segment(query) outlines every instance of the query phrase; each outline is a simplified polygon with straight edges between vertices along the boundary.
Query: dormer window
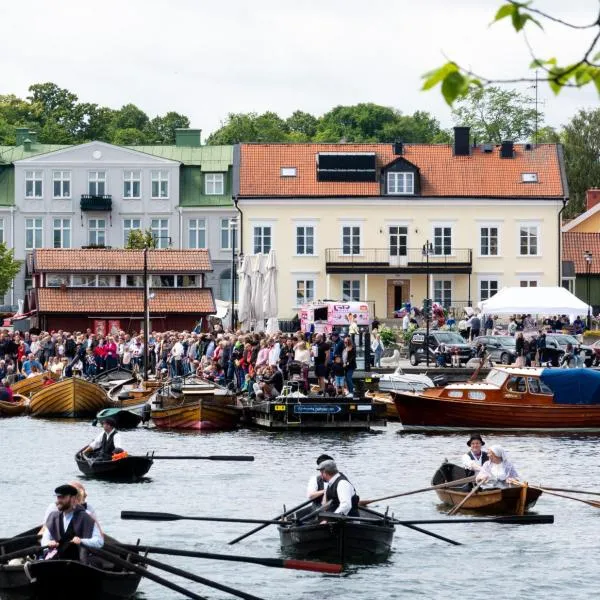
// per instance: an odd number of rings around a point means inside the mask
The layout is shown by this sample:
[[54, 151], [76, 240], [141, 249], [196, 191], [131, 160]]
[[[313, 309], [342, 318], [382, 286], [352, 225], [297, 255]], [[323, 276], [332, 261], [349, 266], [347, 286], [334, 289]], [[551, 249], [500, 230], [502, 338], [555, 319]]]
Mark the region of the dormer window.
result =
[[414, 195], [414, 173], [410, 172], [387, 172], [387, 193], [390, 195]]

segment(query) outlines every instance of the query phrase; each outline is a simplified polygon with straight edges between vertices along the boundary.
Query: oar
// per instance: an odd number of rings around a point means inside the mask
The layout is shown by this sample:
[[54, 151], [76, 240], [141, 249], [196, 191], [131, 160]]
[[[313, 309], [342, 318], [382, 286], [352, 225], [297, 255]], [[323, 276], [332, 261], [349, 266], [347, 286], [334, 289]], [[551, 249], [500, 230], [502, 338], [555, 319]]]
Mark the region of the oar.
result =
[[226, 461], [254, 461], [254, 456], [248, 455], [223, 455], [201, 456], [173, 456], [151, 455], [149, 457], [153, 459], [168, 460], [203, 460]]
[[105, 560], [110, 562], [117, 566], [120, 566], [131, 572], [134, 572], [163, 586], [179, 593], [186, 597], [196, 600], [207, 600], [207, 599], [165, 579], [150, 572], [146, 569], [107, 551], [86, 546], [86, 550], [93, 554], [97, 555]]
[[30, 541], [35, 541], [41, 538], [43, 536], [40, 534], [33, 534], [29, 535], [10, 538], [6, 538], [0, 539], [0, 545], [3, 545], [7, 543], [21, 542]]
[[20, 558], [29, 554], [39, 552], [43, 547], [36, 545], [25, 548], [9, 553], [0, 555], [0, 562], [7, 562], [14, 558]]
[[529, 484], [529, 488], [532, 489], [538, 490], [549, 495], [560, 497], [573, 500], [584, 503], [591, 506], [596, 508], [600, 508], [600, 501], [586, 500], [579, 498], [559, 493], [550, 491], [546, 488], [536, 487]]
[[121, 511], [121, 519], [128, 520], [168, 521], [183, 520], [218, 522], [244, 523], [269, 525], [274, 524], [280, 525], [284, 522], [276, 520], [256, 519], [230, 518], [218, 517], [200, 517], [180, 515], [170, 513], [154, 512], [130, 511]]
[[548, 491], [559, 492], [563, 492], [594, 495], [600, 496], [600, 492], [587, 491], [583, 490], [579, 490], [559, 488], [550, 487], [544, 486], [542, 489], [547, 493]]
[[423, 492], [451, 487], [474, 481], [475, 480], [475, 476], [465, 478], [440, 484], [407, 492], [400, 493], [378, 498], [367, 500], [361, 500], [359, 503], [360, 506], [366, 506], [369, 504], [376, 502], [403, 496], [411, 495]]
[[[227, 544], [232, 545], [267, 527], [269, 525], [263, 524], [259, 526], [240, 536], [229, 542]], [[311, 503], [312, 503], [312, 500], [307, 500], [301, 504], [275, 517], [274, 520], [281, 519], [293, 513]]]
[[[521, 516], [515, 515], [507, 515], [507, 516], [472, 518], [446, 519], [420, 520], [408, 520], [388, 519], [388, 522], [399, 525], [420, 525], [443, 524], [482, 523], [517, 524], [550, 524], [554, 522], [554, 515], [525, 515]], [[368, 517], [350, 517], [334, 513], [327, 513], [322, 516], [328, 519], [336, 519], [370, 523], [380, 523], [382, 518], [377, 519]]]
[[340, 564], [312, 561], [255, 557], [241, 556], [192, 551], [152, 546], [140, 546], [124, 544], [120, 544], [120, 547], [129, 550], [138, 550], [139, 552], [179, 556], [220, 560], [236, 562], [245, 562], [270, 567], [313, 571], [331, 573], [340, 573], [344, 567]]
[[128, 554], [128, 551], [112, 545], [108, 545], [111, 551], [119, 553], [127, 553], [129, 561], [137, 562], [163, 570], [170, 573], [227, 593], [247, 600], [262, 600], [261, 598], [205, 578], [192, 573], [149, 558], [145, 556], [143, 557], [136, 554]]
[[480, 482], [465, 496], [459, 504], [455, 506], [448, 512], [448, 516], [453, 516], [479, 489], [484, 482]]

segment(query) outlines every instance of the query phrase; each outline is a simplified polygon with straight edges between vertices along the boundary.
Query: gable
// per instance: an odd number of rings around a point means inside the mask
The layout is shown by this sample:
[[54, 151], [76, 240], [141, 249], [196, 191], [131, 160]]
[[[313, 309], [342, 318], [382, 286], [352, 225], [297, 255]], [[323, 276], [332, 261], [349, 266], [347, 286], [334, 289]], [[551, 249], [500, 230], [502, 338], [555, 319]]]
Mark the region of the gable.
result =
[[405, 157], [400, 156], [391, 162], [382, 167], [382, 173], [390, 171], [393, 172], [411, 172], [415, 173], [419, 172], [419, 167], [409, 161]]

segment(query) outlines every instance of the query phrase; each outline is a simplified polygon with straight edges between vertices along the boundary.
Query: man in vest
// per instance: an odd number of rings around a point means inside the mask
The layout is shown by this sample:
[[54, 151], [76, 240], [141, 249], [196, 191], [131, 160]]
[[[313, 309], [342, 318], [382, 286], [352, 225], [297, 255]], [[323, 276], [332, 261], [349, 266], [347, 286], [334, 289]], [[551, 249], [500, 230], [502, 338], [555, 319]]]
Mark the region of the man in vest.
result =
[[486, 452], [481, 449], [485, 443], [480, 435], [481, 434], [472, 434], [466, 444], [470, 447], [470, 451], [463, 455], [462, 460], [462, 466], [467, 472], [467, 476], [471, 476], [478, 473], [485, 462], [488, 461], [488, 456]]
[[351, 516], [358, 516], [358, 512], [359, 498], [353, 486], [343, 474], [338, 471], [336, 463], [332, 460], [325, 460], [319, 464], [317, 468], [320, 472], [322, 479], [327, 485], [325, 492], [325, 503], [329, 502], [328, 511], [333, 513]]
[[[320, 473], [312, 476], [309, 480], [307, 486], [307, 498], [313, 500], [314, 507], [317, 508], [323, 504], [323, 498], [327, 485], [323, 479], [322, 475]], [[333, 461], [332, 457], [326, 454], [322, 454], [317, 459], [317, 467], [326, 460]]]
[[114, 419], [109, 417], [103, 420], [102, 425], [104, 431], [97, 436], [83, 452], [83, 454], [88, 454], [92, 452], [94, 456], [101, 458], [110, 460], [113, 454], [123, 452], [120, 435], [116, 428], [116, 423]]
[[104, 540], [99, 527], [96, 522], [79, 503], [77, 488], [69, 484], [59, 486], [55, 489], [57, 510], [51, 513], [47, 519], [41, 545], [46, 546], [50, 549], [45, 559], [86, 560], [86, 554], [81, 547], [102, 548]]

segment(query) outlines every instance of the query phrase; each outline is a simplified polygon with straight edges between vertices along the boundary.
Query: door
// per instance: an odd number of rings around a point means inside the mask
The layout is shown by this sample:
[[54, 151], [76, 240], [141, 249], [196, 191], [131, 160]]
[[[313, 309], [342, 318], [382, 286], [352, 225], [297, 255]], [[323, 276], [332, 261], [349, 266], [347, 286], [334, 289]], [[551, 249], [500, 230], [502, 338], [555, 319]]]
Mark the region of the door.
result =
[[400, 310], [403, 305], [403, 285], [394, 285], [394, 311]]

